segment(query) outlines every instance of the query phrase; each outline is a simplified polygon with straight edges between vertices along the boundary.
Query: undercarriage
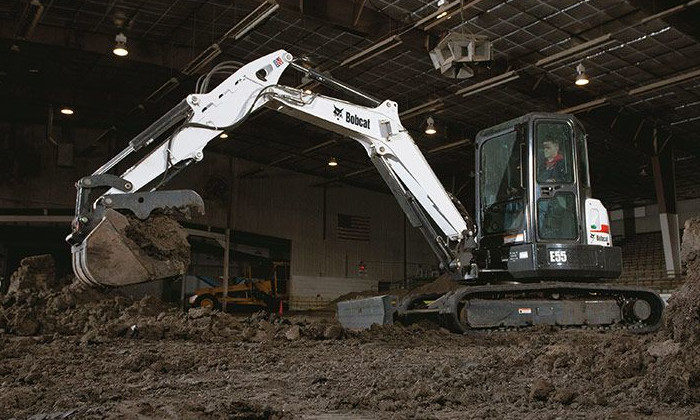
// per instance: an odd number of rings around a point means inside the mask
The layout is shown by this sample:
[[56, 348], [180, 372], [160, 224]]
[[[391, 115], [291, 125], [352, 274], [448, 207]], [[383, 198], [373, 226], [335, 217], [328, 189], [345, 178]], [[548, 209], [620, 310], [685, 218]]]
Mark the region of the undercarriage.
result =
[[652, 290], [631, 287], [575, 283], [549, 283], [502, 284], [462, 287], [442, 295], [423, 295], [409, 297], [396, 307], [395, 318], [401, 321], [410, 321], [424, 317], [432, 318], [451, 330], [458, 333], [481, 329], [518, 328], [540, 325], [567, 327], [623, 327], [635, 332], [644, 333], [660, 328], [664, 303], [660, 296]]

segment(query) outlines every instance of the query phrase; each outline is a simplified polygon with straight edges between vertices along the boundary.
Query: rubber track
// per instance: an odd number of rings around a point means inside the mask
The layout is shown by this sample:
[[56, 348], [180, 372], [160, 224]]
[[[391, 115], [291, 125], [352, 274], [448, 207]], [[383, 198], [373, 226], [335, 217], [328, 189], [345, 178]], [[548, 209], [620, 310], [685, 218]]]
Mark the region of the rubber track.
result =
[[[527, 299], [541, 299], [556, 293], [562, 297], [558, 300], [566, 300], [566, 296], [575, 297], [582, 297], [615, 298], [619, 302], [626, 299], [633, 298], [646, 300], [651, 306], [651, 316], [643, 323], [637, 322], [630, 324], [624, 322], [608, 326], [603, 326], [599, 328], [627, 328], [634, 333], [649, 333], [657, 330], [661, 325], [664, 303], [660, 296], [653, 290], [642, 288], [584, 283], [534, 283], [532, 284], [512, 284], [473, 286], [467, 286], [454, 290], [446, 298], [446, 302], [440, 313], [440, 318], [447, 327], [458, 333], [462, 333], [472, 330], [469, 326], [462, 324], [459, 319], [459, 313], [462, 302], [471, 299], [493, 299], [497, 300], [518, 298]], [[600, 327], [594, 326], [580, 325], [582, 326], [559, 326], [565, 329], [585, 327], [595, 329]], [[493, 326], [493, 330], [503, 329], [503, 326]]]

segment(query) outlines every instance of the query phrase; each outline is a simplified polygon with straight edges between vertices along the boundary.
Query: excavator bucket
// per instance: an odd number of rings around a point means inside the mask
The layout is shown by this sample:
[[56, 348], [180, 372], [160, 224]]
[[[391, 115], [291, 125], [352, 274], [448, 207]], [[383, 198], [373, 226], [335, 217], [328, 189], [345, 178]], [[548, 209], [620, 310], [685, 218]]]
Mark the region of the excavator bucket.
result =
[[398, 301], [398, 297], [394, 295], [379, 296], [346, 301], [337, 302], [337, 319], [344, 328], [355, 329], [360, 330], [370, 328], [373, 324], [382, 325], [389, 325], [393, 324], [393, 319], [397, 309]]
[[[102, 219], [81, 243], [73, 246], [72, 251], [74, 271], [79, 280], [89, 285], [115, 287], [123, 286], [183, 275], [189, 263], [189, 246], [186, 232], [172, 219], [166, 216], [153, 216], [145, 221], [128, 217], [112, 209], [107, 209]], [[157, 235], [153, 235], [153, 230], [157, 230]], [[158, 226], [153, 226], [155, 219]]]

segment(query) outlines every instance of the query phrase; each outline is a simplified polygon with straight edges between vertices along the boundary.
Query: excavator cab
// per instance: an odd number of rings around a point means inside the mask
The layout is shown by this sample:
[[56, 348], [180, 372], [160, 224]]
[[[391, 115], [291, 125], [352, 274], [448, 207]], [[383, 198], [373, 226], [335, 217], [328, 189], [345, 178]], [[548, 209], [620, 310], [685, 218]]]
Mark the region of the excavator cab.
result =
[[619, 277], [621, 270], [621, 253], [619, 248], [612, 247], [607, 211], [598, 200], [591, 198], [591, 192], [585, 131], [579, 121], [572, 115], [532, 113], [478, 132], [476, 139], [476, 222], [478, 226], [478, 248], [475, 255], [482, 279], [510, 279], [521, 281], [555, 278], [559, 280], [587, 280]]

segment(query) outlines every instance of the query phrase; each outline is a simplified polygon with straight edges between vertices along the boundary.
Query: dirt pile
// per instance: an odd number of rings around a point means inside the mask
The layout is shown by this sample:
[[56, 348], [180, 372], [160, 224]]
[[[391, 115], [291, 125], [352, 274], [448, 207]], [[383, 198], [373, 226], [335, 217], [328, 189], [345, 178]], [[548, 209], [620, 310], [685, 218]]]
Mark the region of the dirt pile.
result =
[[686, 282], [670, 297], [665, 313], [665, 325], [669, 335], [675, 341], [682, 342], [697, 343], [700, 338], [700, 218], [694, 218], [687, 221], [685, 225], [681, 250], [682, 262], [687, 270]]
[[[688, 267], [693, 264], [700, 262], [700, 218], [695, 217], [690, 219], [685, 222], [682, 241], [681, 254], [682, 263]], [[697, 265], [695, 265], [696, 270], [697, 272]]]
[[95, 289], [82, 289], [72, 285], [58, 291], [41, 292], [25, 289], [9, 294], [3, 298], [0, 310], [0, 330], [10, 334], [24, 336], [47, 335], [79, 336], [82, 343], [93, 344], [120, 338], [155, 340], [191, 340], [207, 342], [241, 341], [260, 342], [276, 340], [293, 341], [305, 338], [314, 339], [336, 339], [344, 336], [344, 330], [330, 319], [312, 322], [304, 321], [293, 324], [288, 320], [264, 312], [242, 319], [232, 315], [206, 309], [191, 309], [187, 312], [149, 296], [136, 300], [113, 291], [99, 291]]
[[27, 257], [21, 260], [19, 268], [11, 275], [7, 293], [16, 292], [17, 290], [30, 288], [38, 290], [52, 290], [57, 288], [66, 284], [66, 279], [56, 279], [55, 268], [55, 263], [53, 258], [50, 254], [40, 255]]
[[[375, 326], [360, 332], [344, 331], [331, 317], [307, 319], [300, 314], [286, 314], [284, 318], [262, 312], [244, 318], [206, 309], [195, 309], [184, 312], [150, 297], [139, 300], [92, 290], [69, 293], [68, 288], [23, 294], [22, 289], [12, 294], [14, 300], [0, 310], [3, 315], [18, 308], [36, 313], [38, 335], [27, 337], [0, 333], [0, 418], [57, 418], [66, 413], [66, 418], [234, 418], [513, 419], [596, 418], [623, 419], [649, 418], [677, 419], [700, 418], [700, 354], [697, 350], [698, 306], [699, 260], [697, 246], [684, 234], [684, 252], [689, 282], [674, 296], [666, 319], [668, 328], [653, 334], [641, 335], [622, 330], [560, 330], [549, 326], [521, 331], [475, 331], [461, 336], [431, 324]], [[448, 278], [443, 278], [412, 293], [439, 293], [453, 287]], [[695, 221], [685, 231], [697, 233]]]
[[264, 311], [243, 319], [217, 311], [202, 309], [191, 309], [187, 312], [149, 296], [136, 300], [121, 294], [118, 289], [99, 290], [74, 283], [59, 288], [60, 283], [51, 278], [53, 271], [53, 260], [44, 256], [26, 258], [13, 276], [13, 290], [0, 299], [0, 332], [22, 336], [52, 335], [69, 336], [78, 336], [82, 344], [93, 344], [120, 338], [154, 340], [191, 340], [209, 342], [242, 341], [246, 342], [293, 341], [304, 339], [337, 339], [344, 336], [344, 330], [332, 320], [300, 321], [294, 323]]
[[632, 357], [623, 358], [628, 370], [643, 376], [641, 388], [647, 396], [663, 402], [686, 405], [700, 403], [700, 354], [696, 351], [700, 338], [700, 219], [696, 218], [686, 221], [683, 237], [682, 250], [683, 263], [687, 269], [686, 281], [669, 299], [664, 315], [665, 330], [655, 337], [656, 341], [649, 342], [645, 352], [635, 349]]
[[145, 298], [125, 309], [121, 315], [103, 325], [90, 328], [81, 338], [81, 342], [98, 343], [122, 337], [145, 340], [182, 340], [208, 342], [243, 342], [258, 343], [278, 341], [284, 342], [305, 339], [319, 340], [343, 338], [345, 331], [332, 320], [314, 321], [316, 322], [300, 321], [295, 323], [263, 311], [246, 318], [241, 318], [214, 310], [198, 308], [183, 312], [175, 308], [157, 311], [149, 309], [154, 298]]

